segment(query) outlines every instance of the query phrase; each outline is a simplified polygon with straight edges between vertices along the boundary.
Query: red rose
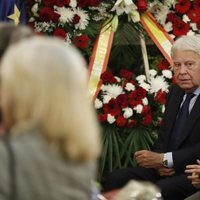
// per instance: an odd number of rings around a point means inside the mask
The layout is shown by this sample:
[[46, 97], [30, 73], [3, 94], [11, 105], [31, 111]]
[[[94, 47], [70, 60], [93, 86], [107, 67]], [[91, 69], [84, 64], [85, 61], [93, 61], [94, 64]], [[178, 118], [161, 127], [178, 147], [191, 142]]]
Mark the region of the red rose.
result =
[[80, 48], [84, 49], [88, 47], [89, 43], [90, 40], [88, 36], [84, 35], [80, 35], [82, 36], [78, 36], [74, 38], [73, 42], [75, 46]]
[[166, 59], [162, 59], [157, 65], [157, 68], [160, 70], [164, 70], [169, 69], [170, 64], [169, 63]]
[[116, 119], [116, 123], [118, 127], [122, 127], [126, 125], [127, 121], [127, 119], [126, 119], [122, 116], [120, 116]]
[[172, 28], [173, 26], [173, 34], [176, 36], [186, 35], [188, 32], [190, 28], [189, 24], [188, 24], [181, 20], [176, 20], [175, 24], [174, 22], [173, 24]]
[[136, 91], [132, 91], [128, 94], [128, 98], [131, 99], [135, 99], [136, 97]]
[[76, 14], [75, 14], [72, 20], [72, 24], [78, 24], [80, 20], [80, 16]]
[[197, 29], [200, 29], [200, 21], [196, 23]]
[[83, 8], [87, 6], [88, 6], [88, 0], [77, 0], [77, 6]]
[[98, 116], [98, 120], [101, 122], [106, 122], [107, 120], [107, 114], [99, 114]]
[[116, 79], [111, 72], [107, 71], [106, 71], [102, 73], [100, 78], [102, 78], [100, 79], [104, 82], [102, 83], [115, 83], [118, 81]]
[[56, 23], [57, 23], [60, 17], [60, 14], [59, 14], [55, 12], [53, 12], [51, 18], [52, 21]]
[[49, 6], [50, 7], [54, 5], [55, 5], [55, 0], [42, 0], [42, 2], [43, 2], [45, 6]]
[[118, 103], [120, 104], [122, 108], [126, 108], [128, 106], [128, 102], [127, 95], [125, 94], [120, 94], [117, 98]]
[[137, 0], [136, 4], [138, 8], [138, 11], [141, 12], [145, 12], [147, 9], [147, 1], [145, 0]]
[[51, 19], [53, 11], [52, 8], [48, 7], [44, 7], [42, 8], [41, 9], [39, 14], [40, 16], [40, 20], [42, 21], [49, 22]]
[[144, 107], [143, 105], [143, 109], [141, 114], [144, 115], [145, 115], [150, 112], [151, 109], [150, 106], [145, 105]]
[[60, 16], [59, 14], [54, 12], [52, 8], [48, 7], [45, 7], [41, 8], [40, 12], [39, 16], [40, 14], [40, 19], [41, 21], [50, 22], [48, 21], [58, 22], [58, 20]]
[[136, 90], [136, 98], [139, 99], [144, 99], [142, 98], [146, 97], [146, 95], [147, 91], [143, 88], [142, 87], [138, 87]]
[[118, 100], [116, 100], [112, 98], [107, 104], [104, 104], [103, 109], [106, 114], [110, 114], [114, 116], [119, 115], [121, 112], [120, 106], [119, 105], [117, 101]]
[[178, 3], [175, 4], [175, 8], [177, 11], [178, 12], [182, 14], [184, 14], [189, 10], [191, 5], [189, 0], [178, 0]]
[[137, 105], [137, 101], [134, 99], [129, 99], [129, 103], [131, 107], [132, 108], [133, 108]]
[[144, 117], [142, 123], [142, 124], [146, 126], [150, 124], [152, 121], [152, 116], [153, 115], [149, 114], [145, 116]]
[[68, 6], [70, 2], [70, 0], [55, 0], [55, 5], [59, 7]]
[[167, 18], [170, 22], [174, 23], [178, 18], [177, 15], [173, 12], [171, 12], [167, 14]]
[[127, 127], [130, 128], [136, 125], [137, 123], [137, 121], [133, 119], [131, 120], [129, 120], [128, 123]]
[[200, 9], [200, 1], [198, 0], [193, 0], [193, 5], [194, 9]]
[[159, 102], [161, 104], [166, 104], [166, 101], [167, 93], [162, 91], [163, 90], [159, 90], [156, 95], [155, 100]]
[[127, 79], [128, 80], [132, 78], [133, 74], [131, 71], [124, 69], [123, 68], [120, 72], [121, 77]]
[[137, 99], [136, 101], [136, 105], [142, 104], [142, 99]]
[[196, 23], [196, 22], [200, 22], [200, 9], [196, 10], [198, 9], [194, 10], [196, 9], [190, 9], [187, 14], [188, 14], [189, 19], [190, 17], [191, 22]]
[[131, 79], [132, 80], [126, 80], [122, 83], [122, 87], [125, 88], [127, 83], [133, 83], [131, 84], [135, 85], [135, 81]]
[[97, 7], [99, 5], [100, 1], [98, 0], [88, 0], [88, 6], [92, 6]]
[[53, 35], [64, 39], [65, 37], [66, 39], [66, 35], [67, 35], [64, 29], [60, 28], [56, 28], [53, 33]]

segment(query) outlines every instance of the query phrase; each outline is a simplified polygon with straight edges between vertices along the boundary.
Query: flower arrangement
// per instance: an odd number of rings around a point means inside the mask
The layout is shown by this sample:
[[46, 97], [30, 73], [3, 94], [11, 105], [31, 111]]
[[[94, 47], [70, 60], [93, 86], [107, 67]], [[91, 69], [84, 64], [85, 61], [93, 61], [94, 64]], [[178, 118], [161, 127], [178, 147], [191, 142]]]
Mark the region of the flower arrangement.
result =
[[110, 4], [106, 3], [106, 1], [94, 0], [36, 0], [34, 1], [30, 0], [28, 4], [28, 8], [29, 24], [33, 27], [35, 31], [41, 33], [61, 37], [66, 43], [70, 44], [72, 43], [78, 48], [85, 54], [89, 54], [91, 51], [92, 45], [98, 34], [103, 21], [113, 16], [107, 11], [111, 9]]
[[125, 167], [136, 164], [132, 156], [134, 152], [140, 148], [148, 150], [153, 143], [156, 135], [154, 134], [157, 130], [161, 122], [166, 102], [166, 96], [169, 90], [169, 88], [173, 79], [173, 75], [166, 60], [161, 60], [156, 64], [157, 70], [153, 69], [150, 70], [150, 77], [148, 81], [145, 75], [141, 75], [134, 77], [132, 72], [125, 69], [121, 69], [120, 76], [115, 76], [109, 71], [104, 72], [101, 76], [102, 85], [99, 93], [94, 103], [97, 111], [99, 120], [104, 128], [103, 133], [103, 141], [104, 149], [103, 147], [104, 154], [102, 159], [104, 159], [101, 164], [102, 173], [107, 162], [107, 164], [110, 171], [114, 168], [119, 167]]
[[103, 24], [107, 23], [113, 19], [114, 19], [112, 23], [113, 29], [116, 29], [118, 24], [118, 17], [123, 20], [134, 24], [139, 22], [139, 12], [142, 12], [147, 9], [147, 4], [146, 0], [139, 0], [135, 1], [129, 0], [108, 0], [110, 1], [102, 0], [29, 0], [27, 4], [28, 20], [29, 24], [33, 27], [36, 32], [43, 33], [49, 35], [57, 36], [63, 38], [66, 43], [73, 44], [81, 50], [85, 55], [90, 55], [95, 40]]
[[156, 19], [164, 28], [171, 36], [173, 38], [180, 37], [178, 36], [185, 35], [190, 35], [199, 34], [200, 32], [200, 4], [199, 0], [164, 0], [166, 1], [156, 3], [155, 5], [155, 2], [151, 3], [149, 7], [149, 11], [154, 15]]

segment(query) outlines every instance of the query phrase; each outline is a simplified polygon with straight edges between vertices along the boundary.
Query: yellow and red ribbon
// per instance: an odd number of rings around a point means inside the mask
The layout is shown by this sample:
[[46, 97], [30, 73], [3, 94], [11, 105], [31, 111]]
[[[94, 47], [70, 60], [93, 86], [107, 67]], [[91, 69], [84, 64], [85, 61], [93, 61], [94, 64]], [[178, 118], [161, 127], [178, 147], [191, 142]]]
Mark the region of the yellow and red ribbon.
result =
[[173, 64], [172, 61], [170, 54], [172, 45], [173, 45], [173, 40], [170, 36], [156, 21], [152, 15], [148, 12], [141, 14], [141, 22], [143, 26], [151, 38], [159, 49], [163, 55], [168, 61], [171, 65]]
[[100, 89], [101, 85], [100, 77], [103, 72], [107, 69], [107, 66], [113, 41], [114, 33], [110, 24], [108, 24], [102, 28], [100, 33], [94, 46], [93, 51], [91, 56], [88, 71], [89, 69], [89, 84], [88, 82], [89, 90], [89, 95], [95, 100], [97, 96]]

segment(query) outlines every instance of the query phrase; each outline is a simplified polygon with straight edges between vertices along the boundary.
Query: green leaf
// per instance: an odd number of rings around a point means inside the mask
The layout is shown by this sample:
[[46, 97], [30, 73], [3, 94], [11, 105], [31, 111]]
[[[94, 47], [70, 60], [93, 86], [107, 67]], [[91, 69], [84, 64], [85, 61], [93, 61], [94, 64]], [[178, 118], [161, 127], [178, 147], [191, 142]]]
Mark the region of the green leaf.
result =
[[105, 143], [103, 143], [102, 155], [101, 155], [99, 167], [99, 171], [100, 177], [101, 177], [104, 171], [106, 160], [108, 149], [108, 144], [109, 146], [108, 141], [109, 140], [105, 140]]
[[112, 132], [110, 132], [109, 135], [109, 140], [108, 138], [109, 143], [108, 148], [108, 161], [109, 171], [112, 171], [113, 167], [112, 165], [113, 163], [113, 145], [112, 136]]
[[116, 157], [116, 161], [114, 167], [115, 168], [121, 168], [121, 161], [119, 147], [119, 141], [118, 143], [119, 139], [119, 135], [117, 138], [118, 133], [117, 132], [113, 134], [113, 138], [114, 150]]

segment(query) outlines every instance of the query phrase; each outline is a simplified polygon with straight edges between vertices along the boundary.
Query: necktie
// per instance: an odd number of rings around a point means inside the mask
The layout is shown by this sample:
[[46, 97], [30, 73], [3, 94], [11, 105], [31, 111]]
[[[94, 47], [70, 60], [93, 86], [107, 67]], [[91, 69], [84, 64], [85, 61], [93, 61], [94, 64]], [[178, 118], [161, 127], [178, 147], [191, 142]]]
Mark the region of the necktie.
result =
[[168, 150], [171, 151], [175, 150], [179, 141], [181, 137], [181, 133], [182, 133], [184, 129], [184, 125], [186, 124], [189, 114], [189, 107], [190, 101], [195, 95], [192, 93], [188, 93], [185, 100], [182, 105], [178, 113], [178, 115], [173, 128], [172, 131], [171, 138], [169, 144]]

